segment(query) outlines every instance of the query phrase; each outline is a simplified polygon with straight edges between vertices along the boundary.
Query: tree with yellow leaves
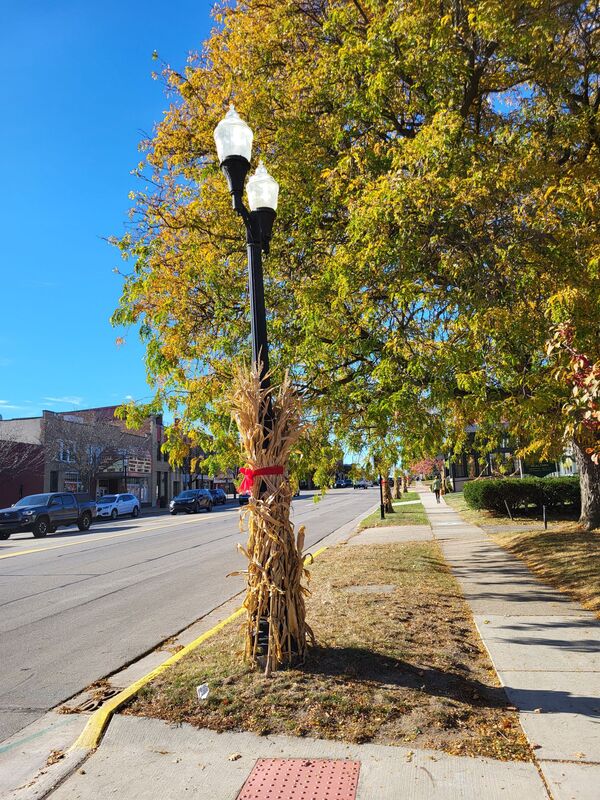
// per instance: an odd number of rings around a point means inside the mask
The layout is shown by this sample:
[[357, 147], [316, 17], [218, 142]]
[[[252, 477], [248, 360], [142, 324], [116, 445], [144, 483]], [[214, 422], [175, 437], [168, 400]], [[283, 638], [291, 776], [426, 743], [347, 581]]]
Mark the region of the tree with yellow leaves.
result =
[[[437, 450], [444, 436], [459, 442], [467, 423], [476, 422], [491, 444], [507, 431], [519, 441], [523, 454], [557, 455], [571, 431], [564, 414], [572, 389], [555, 375], [562, 355], [546, 350], [560, 315], [550, 311], [553, 300], [578, 287], [590, 298], [591, 362], [597, 360], [598, 293], [599, 10], [596, 2], [410, 0], [401, 4], [392, 0], [242, 0], [217, 7], [213, 34], [181, 73], [165, 65], [163, 72], [172, 104], [145, 150], [139, 173], [145, 182], [135, 197], [131, 230], [118, 244], [131, 265], [115, 322], [139, 324], [157, 403], [173, 410], [182, 422], [169, 440], [174, 454], [187, 438], [219, 437], [229, 413], [223, 399], [235, 366], [249, 351], [247, 275], [237, 227], [213, 152], [212, 131], [231, 100], [256, 133], [255, 146], [281, 187], [278, 223], [265, 269], [271, 364], [277, 379], [289, 365], [310, 417], [337, 439], [366, 438], [388, 420], [408, 459]], [[579, 454], [583, 493], [598, 480], [587, 446]], [[584, 503], [586, 526], [600, 523], [600, 499]]]

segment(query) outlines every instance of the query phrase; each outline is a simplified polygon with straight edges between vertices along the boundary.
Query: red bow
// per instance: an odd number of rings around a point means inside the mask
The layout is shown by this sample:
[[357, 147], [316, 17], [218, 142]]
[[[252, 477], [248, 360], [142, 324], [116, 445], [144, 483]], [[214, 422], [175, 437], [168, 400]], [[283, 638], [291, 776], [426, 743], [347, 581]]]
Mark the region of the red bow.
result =
[[249, 492], [252, 490], [254, 477], [269, 475], [282, 475], [285, 469], [281, 466], [270, 466], [253, 470], [250, 468], [241, 468], [239, 471], [245, 476], [239, 488], [239, 493]]

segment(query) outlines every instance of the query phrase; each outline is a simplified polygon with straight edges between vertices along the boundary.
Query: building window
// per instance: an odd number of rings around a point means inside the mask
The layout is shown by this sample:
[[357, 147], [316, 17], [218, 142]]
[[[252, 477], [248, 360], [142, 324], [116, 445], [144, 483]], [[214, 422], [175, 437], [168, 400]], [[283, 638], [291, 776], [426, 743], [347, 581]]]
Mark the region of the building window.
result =
[[58, 492], [58, 470], [50, 470], [50, 479], [49, 492]]
[[72, 455], [71, 445], [67, 442], [60, 440], [58, 443], [58, 460], [65, 463], [69, 463], [73, 460]]
[[93, 446], [90, 445], [88, 448], [88, 463], [95, 464], [99, 463], [101, 457], [103, 452], [103, 448], [99, 445]]
[[83, 485], [79, 479], [79, 472], [66, 472], [64, 476], [63, 485], [64, 483], [64, 491], [67, 491], [75, 493], [83, 492]]

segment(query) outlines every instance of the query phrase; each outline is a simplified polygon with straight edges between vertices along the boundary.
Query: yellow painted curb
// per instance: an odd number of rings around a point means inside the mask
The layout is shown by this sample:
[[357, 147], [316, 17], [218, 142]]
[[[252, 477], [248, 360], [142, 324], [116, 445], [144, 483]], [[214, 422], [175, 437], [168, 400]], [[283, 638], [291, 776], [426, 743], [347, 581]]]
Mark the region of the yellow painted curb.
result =
[[[81, 750], [91, 750], [97, 747], [105, 730], [113, 714], [142, 688], [173, 665], [188, 655], [204, 642], [221, 630], [231, 622], [243, 614], [245, 608], [241, 607], [231, 615], [197, 638], [178, 652], [167, 659], [157, 667], [110, 699], [91, 715], [82, 733], [68, 751]], [[324, 546], [311, 555], [313, 560], [329, 548]]]
[[239, 608], [231, 615], [200, 636], [154, 669], [109, 700], [91, 716], [82, 732], [70, 750], [81, 749], [91, 749], [96, 748], [110, 719], [115, 711], [138, 692], [141, 688], [186, 656], [200, 645], [242, 614], [245, 609]]
[[306, 556], [310, 555], [312, 559], [313, 560], [323, 553], [324, 551], [328, 549], [328, 548], [329, 547], [325, 546], [318, 550], [313, 554], [307, 553]]

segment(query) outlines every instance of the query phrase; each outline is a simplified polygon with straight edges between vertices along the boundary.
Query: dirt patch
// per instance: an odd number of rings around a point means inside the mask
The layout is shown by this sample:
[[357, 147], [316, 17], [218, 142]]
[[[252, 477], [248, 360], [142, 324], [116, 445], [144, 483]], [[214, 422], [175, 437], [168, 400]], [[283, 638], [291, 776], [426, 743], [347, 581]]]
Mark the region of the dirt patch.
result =
[[[268, 679], [241, 664], [242, 637], [239, 626], [231, 625], [145, 688], [126, 713], [151, 716], [218, 730], [247, 730], [262, 734], [277, 733], [361, 742], [432, 747], [456, 754], [488, 756], [503, 759], [529, 760], [531, 756], [514, 708], [510, 707], [477, 635], [468, 608], [435, 542], [335, 549], [327, 552], [311, 566], [313, 594], [308, 600], [308, 617], [319, 644], [311, 649], [303, 667], [278, 672]], [[348, 592], [351, 587], [369, 584], [394, 586], [392, 593]], [[197, 701], [196, 685], [207, 683], [211, 691], [206, 701]]]
[[570, 525], [564, 525], [558, 530], [538, 531], [518, 533], [497, 534], [492, 537], [496, 542], [524, 561], [534, 574], [548, 584], [567, 594], [585, 607], [596, 612], [600, 617], [600, 532], [584, 532], [574, 523]]

